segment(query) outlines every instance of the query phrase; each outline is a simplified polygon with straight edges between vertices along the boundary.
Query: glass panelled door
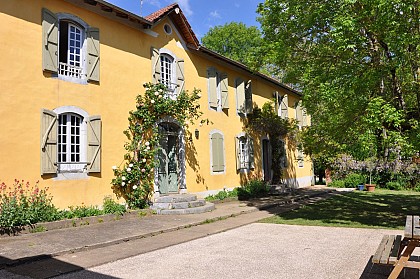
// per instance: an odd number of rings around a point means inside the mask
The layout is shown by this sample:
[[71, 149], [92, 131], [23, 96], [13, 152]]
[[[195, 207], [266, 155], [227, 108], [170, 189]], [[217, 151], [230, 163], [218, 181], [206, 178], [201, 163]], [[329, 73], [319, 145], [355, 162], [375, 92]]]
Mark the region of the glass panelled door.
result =
[[179, 185], [179, 128], [172, 124], [168, 123], [163, 123], [159, 125], [160, 137], [160, 146], [158, 154], [159, 165], [158, 172], [158, 176], [159, 190], [161, 194], [178, 193]]

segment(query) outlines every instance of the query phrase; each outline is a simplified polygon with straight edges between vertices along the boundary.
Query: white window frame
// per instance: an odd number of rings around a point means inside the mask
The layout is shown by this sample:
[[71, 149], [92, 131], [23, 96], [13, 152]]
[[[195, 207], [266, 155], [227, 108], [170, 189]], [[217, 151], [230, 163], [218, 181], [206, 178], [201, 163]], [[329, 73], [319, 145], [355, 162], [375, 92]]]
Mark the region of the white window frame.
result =
[[[87, 84], [87, 59], [86, 61], [87, 53], [87, 41], [86, 31], [89, 27], [83, 20], [76, 16], [70, 14], [64, 13], [57, 13], [58, 23], [58, 67], [57, 72], [60, 79], [76, 83]], [[81, 39], [80, 41], [81, 45], [80, 52], [80, 68], [70, 64], [70, 27], [77, 27], [81, 32]], [[60, 62], [60, 31], [61, 29], [60, 24], [65, 21], [68, 25], [67, 50], [67, 58], [67, 64]]]
[[[217, 175], [226, 174], [226, 161], [225, 142], [225, 137], [222, 131], [215, 129], [216, 130], [212, 130], [209, 135], [210, 145], [210, 171], [211, 175]], [[221, 135], [223, 140], [223, 147], [224, 169], [225, 170], [216, 172], [212, 170], [213, 161], [212, 136], [212, 135], [216, 133], [217, 133]]]
[[246, 136], [242, 136], [238, 137], [239, 142], [239, 146], [238, 146], [240, 153], [239, 159], [240, 165], [240, 170], [250, 170], [250, 163], [249, 148], [248, 137]]
[[297, 158], [298, 168], [303, 168], [304, 166], [304, 159], [305, 155], [303, 151], [298, 149], [297, 150]]
[[[58, 116], [63, 115], [75, 115], [81, 118], [80, 129], [80, 136], [79, 134], [80, 142], [80, 155], [79, 162], [69, 162], [70, 154], [67, 153], [67, 163], [60, 163], [58, 156], [59, 156], [58, 147], [59, 142], [57, 140], [57, 154], [58, 170], [57, 168], [58, 179], [69, 178], [65, 176], [73, 174], [77, 174], [81, 177], [87, 177], [87, 122], [89, 115], [87, 112], [80, 108], [73, 106], [63, 106], [53, 110]], [[67, 139], [67, 152], [70, 151], [69, 142]], [[57, 131], [58, 139], [60, 136], [59, 131]], [[73, 179], [79, 177], [70, 177]], [[60, 174], [64, 176], [64, 177], [60, 177]], [[67, 137], [71, 137], [68, 134]]]
[[[168, 97], [173, 100], [176, 100], [178, 95], [177, 92], [177, 73], [176, 69], [177, 59], [175, 55], [170, 50], [164, 49], [160, 49], [159, 51], [159, 55], [160, 65], [155, 65], [161, 67], [160, 76], [161, 81], [160, 82], [168, 87], [167, 98]], [[162, 67], [163, 59], [164, 58], [172, 59], [169, 70], [171, 73], [169, 81], [165, 79], [165, 83], [163, 78], [164, 72]], [[170, 83], [169, 86], [168, 86], [168, 82]]]

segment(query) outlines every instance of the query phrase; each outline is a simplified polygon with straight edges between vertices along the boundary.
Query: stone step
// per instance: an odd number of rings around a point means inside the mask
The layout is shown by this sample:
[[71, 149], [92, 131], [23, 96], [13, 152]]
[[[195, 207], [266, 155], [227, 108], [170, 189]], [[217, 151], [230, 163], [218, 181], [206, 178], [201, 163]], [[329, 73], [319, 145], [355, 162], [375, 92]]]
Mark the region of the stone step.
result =
[[197, 207], [203, 206], [207, 203], [206, 202], [205, 200], [195, 200], [197, 201], [183, 202], [172, 203], [159, 202], [155, 202], [151, 207], [151, 209], [183, 209]]
[[178, 209], [156, 209], [157, 213], [157, 214], [164, 215], [175, 215], [192, 214], [196, 214], [203, 213], [211, 211], [215, 209], [215, 205], [212, 203], [206, 203], [205, 205], [197, 207], [186, 208]]
[[158, 197], [155, 201], [155, 203], [172, 203], [191, 202], [197, 200], [197, 196], [196, 195], [188, 194], [174, 194], [176, 195], [171, 195]]

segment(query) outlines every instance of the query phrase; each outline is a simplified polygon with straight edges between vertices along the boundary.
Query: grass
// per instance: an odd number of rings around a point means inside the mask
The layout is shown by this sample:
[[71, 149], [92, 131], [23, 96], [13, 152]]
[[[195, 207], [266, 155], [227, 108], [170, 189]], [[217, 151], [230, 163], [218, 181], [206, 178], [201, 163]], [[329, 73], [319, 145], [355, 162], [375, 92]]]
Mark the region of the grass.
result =
[[357, 191], [336, 196], [313, 204], [305, 205], [296, 210], [291, 211], [279, 214], [279, 215], [261, 220], [260, 222], [267, 223], [319, 226], [353, 227], [368, 228], [404, 229], [406, 215], [414, 214], [419, 216], [420, 212], [420, 193], [409, 191], [396, 191], [376, 189], [376, 192], [363, 192]]

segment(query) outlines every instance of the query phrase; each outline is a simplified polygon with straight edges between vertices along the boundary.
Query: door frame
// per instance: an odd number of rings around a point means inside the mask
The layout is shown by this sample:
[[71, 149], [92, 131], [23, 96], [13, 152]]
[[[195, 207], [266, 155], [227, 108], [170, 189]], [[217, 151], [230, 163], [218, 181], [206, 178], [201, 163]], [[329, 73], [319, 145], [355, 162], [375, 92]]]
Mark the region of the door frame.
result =
[[[272, 165], [272, 152], [270, 139], [266, 136], [265, 136], [261, 138], [261, 168], [263, 176], [263, 179], [266, 181], [271, 181], [273, 176]], [[267, 158], [268, 164], [266, 167], [264, 158], [264, 141], [267, 141], [268, 145], [267, 154]], [[265, 177], [265, 171], [267, 167], [268, 168], [269, 178]]]
[[[178, 157], [179, 169], [180, 173], [178, 177], [178, 193], [186, 193], [186, 175], [185, 169], [186, 171], [185, 158], [185, 132], [181, 125], [174, 118], [170, 117], [164, 117], [156, 122], [155, 127], [158, 128], [159, 124], [164, 123], [169, 123], [175, 125], [179, 127], [178, 139], [179, 145], [179, 153]], [[158, 166], [156, 166], [154, 172], [154, 198], [161, 196], [159, 189], [159, 173]], [[155, 162], [159, 163], [158, 153], [156, 153]]]

